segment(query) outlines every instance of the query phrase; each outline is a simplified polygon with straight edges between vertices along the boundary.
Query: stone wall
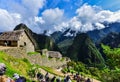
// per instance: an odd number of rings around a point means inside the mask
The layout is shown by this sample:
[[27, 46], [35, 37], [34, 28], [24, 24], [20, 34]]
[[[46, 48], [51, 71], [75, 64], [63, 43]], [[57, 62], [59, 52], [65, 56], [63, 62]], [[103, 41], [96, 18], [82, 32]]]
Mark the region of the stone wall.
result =
[[50, 58], [44, 57], [46, 56], [42, 56], [39, 54], [36, 55], [34, 55], [28, 56], [28, 59], [32, 62], [30, 63], [38, 64], [42, 66], [54, 67], [57, 68], [61, 66], [66, 65], [66, 64], [69, 60], [67, 62], [65, 58], [63, 59]]
[[32, 42], [25, 32], [23, 32], [23, 34], [21, 36], [19, 41], [18, 42], [18, 47], [22, 46], [26, 47], [26, 52], [34, 52], [35, 48]]
[[22, 58], [26, 57], [26, 51], [24, 47], [10, 47], [12, 48], [8, 48], [0, 50], [1, 51], [2, 51], [8, 54], [17, 58]]
[[60, 52], [56, 51], [49, 51], [45, 49], [43, 49], [42, 51], [41, 49], [41, 54], [44, 55], [48, 56], [46, 57], [56, 58], [60, 58], [61, 59], [62, 58], [62, 54]]
[[67, 62], [70, 61], [69, 59], [65, 58], [60, 59], [56, 58], [48, 58], [47, 56], [38, 54], [34, 55], [27, 55], [27, 54], [24, 48], [11, 48], [7, 49], [1, 50], [8, 54], [17, 58], [26, 58], [33, 64], [37, 64], [43, 66], [53, 67], [56, 68], [61, 66], [66, 65]]

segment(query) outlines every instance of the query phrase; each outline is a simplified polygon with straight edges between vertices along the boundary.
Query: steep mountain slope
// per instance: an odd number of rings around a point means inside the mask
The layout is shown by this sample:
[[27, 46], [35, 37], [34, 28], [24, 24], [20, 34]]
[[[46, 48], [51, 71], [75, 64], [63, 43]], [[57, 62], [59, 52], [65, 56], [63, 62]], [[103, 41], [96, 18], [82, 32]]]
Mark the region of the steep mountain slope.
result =
[[37, 34], [33, 32], [24, 24], [21, 24], [17, 25], [14, 29], [14, 30], [25, 29], [26, 31], [29, 35], [33, 41], [35, 45], [36, 50], [45, 49], [57, 51], [59, 51], [59, 49], [55, 43], [54, 42], [52, 38], [48, 36], [41, 34]]
[[63, 55], [65, 55], [67, 50], [70, 45], [71, 47], [72, 41], [73, 43], [73, 38], [75, 37], [71, 36], [66, 36], [68, 32], [69, 34], [70, 29], [66, 29], [68, 30], [63, 31], [65, 32], [57, 31], [52, 34], [51, 35], [51, 36], [54, 40], [56, 44], [57, 44], [61, 51], [62, 51]]
[[112, 32], [110, 33], [103, 38], [97, 43], [100, 44], [102, 43], [111, 47], [112, 48], [120, 47], [120, 33]]
[[[96, 30], [85, 32], [90, 36], [91, 40], [92, 38], [94, 42], [99, 41], [97, 40], [101, 40], [99, 39], [103, 37], [106, 35], [111, 32], [120, 32], [120, 22], [117, 22], [113, 23], [103, 23], [105, 27], [105, 28], [98, 30]], [[56, 42], [57, 43], [61, 42], [67, 38], [67, 39], [70, 38], [74, 38], [77, 33], [79, 33], [79, 31], [71, 30], [70, 28], [68, 29], [64, 30], [66, 31], [60, 32], [62, 31], [55, 32], [52, 34], [51, 35]]]
[[[59, 48], [61, 49], [64, 54], [65, 54], [67, 49], [68, 49], [68, 47], [72, 45], [74, 39], [77, 34], [78, 32], [79, 34], [79, 32], [71, 30], [72, 29], [66, 29], [65, 31], [61, 31], [53, 32], [55, 33], [51, 34], [51, 36], [55, 41], [57, 45], [58, 43]], [[95, 43], [99, 43], [101, 39], [111, 32], [120, 32], [120, 23], [118, 22], [114, 22], [116, 23], [104, 23], [105, 27], [104, 29], [90, 31], [86, 32], [93, 41]]]
[[100, 65], [100, 67], [104, 66], [104, 60], [100, 53], [97, 49], [94, 44], [88, 36], [87, 34], [83, 33], [82, 34], [78, 34], [75, 38], [72, 45], [70, 46], [67, 52], [67, 56], [74, 60], [79, 61], [81, 61], [89, 66], [94, 66], [95, 65], [99, 67]]
[[105, 23], [104, 24], [105, 28], [100, 30], [95, 30], [87, 32], [87, 33], [91, 38], [92, 40], [93, 38], [94, 42], [96, 42], [111, 32], [120, 32], [120, 23], [118, 22], [114, 22], [116, 23], [107, 23], [109, 24]]
[[112, 32], [111, 32], [105, 36], [103, 37], [105, 38], [103, 38], [96, 43], [96, 45], [100, 52], [104, 58], [105, 59], [106, 59], [106, 55], [103, 53], [103, 49], [101, 45], [102, 44], [109, 46], [112, 48], [116, 48], [120, 47], [120, 33]]

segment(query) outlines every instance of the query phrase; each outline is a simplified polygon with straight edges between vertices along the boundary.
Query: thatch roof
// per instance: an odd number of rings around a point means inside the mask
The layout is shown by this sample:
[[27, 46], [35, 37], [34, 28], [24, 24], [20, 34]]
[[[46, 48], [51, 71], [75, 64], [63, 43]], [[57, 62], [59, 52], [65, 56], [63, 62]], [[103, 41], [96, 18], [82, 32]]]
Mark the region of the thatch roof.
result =
[[0, 36], [0, 40], [15, 41], [18, 41], [20, 36], [24, 31], [25, 30], [17, 30], [15, 31], [3, 32]]

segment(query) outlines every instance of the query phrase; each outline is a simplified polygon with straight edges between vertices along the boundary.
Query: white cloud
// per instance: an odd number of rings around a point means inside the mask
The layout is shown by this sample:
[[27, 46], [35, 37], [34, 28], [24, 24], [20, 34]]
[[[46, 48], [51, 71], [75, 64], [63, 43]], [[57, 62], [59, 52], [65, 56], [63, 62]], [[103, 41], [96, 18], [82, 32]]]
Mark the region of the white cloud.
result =
[[41, 24], [44, 24], [45, 22], [42, 17], [35, 17], [35, 22], [37, 22]]
[[0, 8], [6, 9], [8, 12], [17, 13], [21, 14], [24, 18], [34, 17], [34, 16], [38, 15], [39, 11], [39, 9], [43, 8], [44, 4], [45, 6], [46, 0], [1, 0], [0, 3]]
[[[58, 8], [54, 8], [56, 9], [48, 9], [43, 12], [41, 17], [36, 17], [37, 21], [37, 23], [39, 26], [41, 30], [41, 31], [48, 30], [50, 32], [52, 32], [59, 29], [60, 28], [56, 28], [55, 26], [61, 24], [61, 23], [64, 19], [64, 11]], [[38, 21], [38, 19], [39, 19], [39, 20]]]
[[[12, 30], [16, 25], [20, 23], [24, 23], [28, 25], [33, 31], [39, 31], [40, 29], [39, 30], [39, 25], [37, 25], [38, 21], [40, 22], [38, 23], [44, 23], [40, 17], [38, 17], [39, 10], [45, 5], [46, 0], [29, 0], [31, 1], [27, 0], [19, 0], [21, 1], [17, 0], [10, 0], [4, 1], [6, 0], [1, 0], [0, 2], [0, 6], [1, 10], [0, 11], [1, 11], [0, 16], [0, 22], [1, 20], [0, 25], [1, 23], [0, 27], [0, 31], [8, 30]], [[35, 26], [37, 27], [32, 27]], [[5, 28], [2, 28], [3, 27]]]
[[[96, 29], [101, 29], [106, 27], [102, 24], [105, 22], [110, 22], [108, 23], [115, 22], [120, 22], [120, 11], [113, 12], [108, 10], [103, 10], [100, 8], [96, 6], [92, 6], [85, 4], [84, 5], [77, 9], [76, 12], [77, 15], [72, 18], [68, 21], [66, 22], [64, 22], [60, 25], [55, 27], [58, 28], [56, 27], [60, 28], [61, 31], [63, 28], [72, 28], [70, 29], [83, 32], [90, 31]], [[63, 25], [63, 23], [67, 25], [68, 26]]]
[[21, 15], [16, 13], [10, 13], [7, 11], [3, 9], [0, 9], [0, 31], [7, 31], [14, 30], [12, 29], [16, 26], [15, 25], [20, 23], [21, 21]]
[[111, 12], [111, 14], [106, 20], [106, 21], [111, 22], [120, 22], [120, 10], [116, 12]]
[[57, 24], [61, 22], [63, 17], [64, 11], [58, 8], [54, 8], [56, 9], [49, 9], [45, 10], [42, 14], [43, 20], [45, 20], [47, 23], [52, 24]]
[[[65, 18], [64, 13], [65, 13], [63, 9], [56, 8], [52, 9], [47, 9], [42, 12], [41, 11], [41, 16], [38, 16], [39, 10], [42, 9], [45, 4], [47, 0], [22, 0], [19, 2], [18, 2], [19, 0], [10, 0], [4, 1], [6, 0], [1, 0], [1, 1], [0, 5], [0, 31], [11, 30], [18, 24], [22, 22], [23, 23], [24, 23], [31, 29], [35, 32], [38, 33], [45, 31], [43, 30], [48, 30], [49, 33], [51, 33], [54, 31], [62, 30], [65, 28], [70, 28], [73, 30], [80, 31], [84, 32], [96, 29], [101, 29], [106, 27], [101, 23], [106, 22], [115, 22], [120, 21], [120, 11], [112, 12], [108, 10], [103, 10], [99, 7], [95, 6], [92, 6], [85, 4], [76, 10], [76, 16], [74, 16], [68, 20], [69, 19]], [[5, 5], [1, 5], [2, 3], [7, 4]], [[82, 0], [77, 0], [80, 1], [82, 2]]]
[[99, 29], [100, 28], [101, 29], [106, 27], [102, 24], [97, 22], [96, 24], [95, 22], [95, 26]]
[[39, 9], [41, 9], [44, 5], [46, 1], [44, 0], [22, 0], [22, 1], [23, 6], [28, 10], [26, 11], [25, 11], [27, 16], [28, 13], [34, 16], [38, 15], [39, 11]]
[[49, 35], [51, 33], [54, 31], [59, 30], [61, 29], [54, 27], [57, 26], [60, 24], [61, 24], [61, 23], [64, 19], [64, 11], [58, 8], [54, 8], [56, 9], [46, 9], [46, 10], [42, 12], [42, 16], [38, 17], [39, 16], [35, 16], [32, 18], [30, 18], [26, 20], [24, 20], [24, 23], [28, 25], [27, 26], [33, 30], [33, 31], [37, 33], [41, 33], [45, 30], [47, 30]]

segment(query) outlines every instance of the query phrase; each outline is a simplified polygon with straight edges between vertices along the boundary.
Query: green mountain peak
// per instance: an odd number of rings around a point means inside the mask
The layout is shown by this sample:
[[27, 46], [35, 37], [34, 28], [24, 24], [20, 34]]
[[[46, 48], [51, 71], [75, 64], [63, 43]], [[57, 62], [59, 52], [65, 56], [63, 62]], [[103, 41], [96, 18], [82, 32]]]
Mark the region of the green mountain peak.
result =
[[72, 45], [70, 46], [67, 52], [67, 55], [72, 59], [76, 61], [80, 61], [88, 65], [89, 66], [93, 66], [97, 65], [95, 66], [100, 67], [104, 66], [104, 60], [102, 56], [95, 46], [95, 45], [86, 33], [80, 33], [82, 34], [78, 34], [75, 38]]

